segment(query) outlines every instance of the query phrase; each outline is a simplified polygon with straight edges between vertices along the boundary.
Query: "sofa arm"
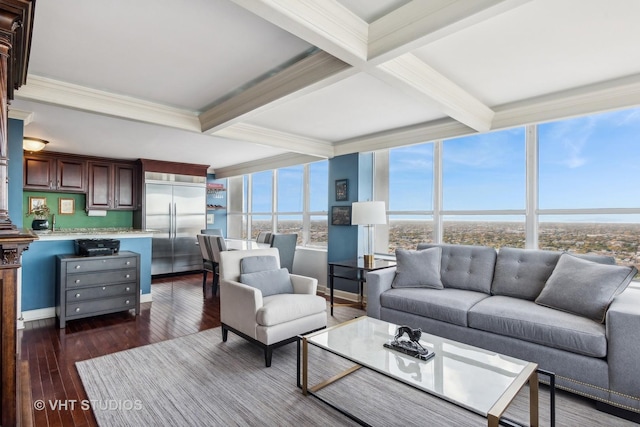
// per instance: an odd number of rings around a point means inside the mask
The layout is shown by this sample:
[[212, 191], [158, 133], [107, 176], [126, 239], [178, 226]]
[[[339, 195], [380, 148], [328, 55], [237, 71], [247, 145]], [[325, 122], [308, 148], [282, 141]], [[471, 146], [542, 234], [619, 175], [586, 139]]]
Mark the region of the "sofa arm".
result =
[[396, 267], [392, 267], [379, 270], [368, 272], [366, 276], [367, 316], [379, 319], [381, 314], [380, 296], [386, 290], [391, 289], [391, 285], [395, 276]]
[[235, 281], [223, 279], [220, 282], [220, 312], [221, 322], [230, 326], [254, 338], [255, 338], [256, 318], [257, 310], [263, 306], [263, 299], [261, 291], [256, 288]]
[[617, 392], [640, 398], [640, 289], [628, 288], [615, 298], [606, 313], [606, 331], [608, 343], [608, 357], [610, 389]]
[[318, 282], [317, 279], [305, 276], [290, 274], [290, 278], [294, 289], [294, 294], [308, 294], [315, 295], [317, 292], [317, 286]]

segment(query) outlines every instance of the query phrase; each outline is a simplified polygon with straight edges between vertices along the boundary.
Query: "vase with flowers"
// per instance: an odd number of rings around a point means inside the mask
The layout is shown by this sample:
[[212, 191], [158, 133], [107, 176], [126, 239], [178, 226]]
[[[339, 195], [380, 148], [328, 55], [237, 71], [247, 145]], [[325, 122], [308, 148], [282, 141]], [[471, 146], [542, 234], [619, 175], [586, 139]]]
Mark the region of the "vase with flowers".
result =
[[32, 224], [32, 230], [46, 230], [49, 226], [48, 219], [51, 212], [50, 208], [46, 204], [42, 204], [33, 208], [31, 212], [28, 216], [33, 214], [34, 218]]

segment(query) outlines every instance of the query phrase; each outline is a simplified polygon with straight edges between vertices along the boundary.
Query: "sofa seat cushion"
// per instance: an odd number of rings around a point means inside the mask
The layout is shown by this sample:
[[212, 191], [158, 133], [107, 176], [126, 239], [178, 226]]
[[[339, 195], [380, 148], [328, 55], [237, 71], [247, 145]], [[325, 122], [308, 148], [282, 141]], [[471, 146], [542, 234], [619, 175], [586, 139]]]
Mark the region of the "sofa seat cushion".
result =
[[501, 296], [492, 296], [481, 301], [469, 310], [469, 327], [490, 332], [592, 357], [607, 357], [607, 344], [605, 326], [587, 318], [569, 313], [538, 305], [531, 301], [516, 298]]
[[320, 296], [307, 294], [279, 294], [263, 298], [263, 306], [257, 310], [256, 317], [256, 324], [264, 326], [272, 326], [291, 321], [326, 311], [326, 299]]
[[478, 302], [488, 297], [488, 295], [480, 292], [469, 291], [457, 289], [402, 288], [388, 290], [381, 294], [380, 302], [382, 307], [401, 311], [461, 326], [467, 327], [467, 312]]

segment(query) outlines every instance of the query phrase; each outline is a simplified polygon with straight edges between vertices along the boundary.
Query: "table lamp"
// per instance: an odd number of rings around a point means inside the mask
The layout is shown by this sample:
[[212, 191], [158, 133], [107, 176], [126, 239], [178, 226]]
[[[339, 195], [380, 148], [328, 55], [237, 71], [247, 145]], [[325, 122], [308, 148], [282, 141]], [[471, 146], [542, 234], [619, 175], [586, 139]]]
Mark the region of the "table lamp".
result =
[[386, 224], [386, 214], [385, 203], [381, 201], [368, 201], [364, 202], [354, 202], [352, 205], [352, 225], [362, 225], [367, 227], [367, 240], [366, 240], [364, 260], [365, 267], [372, 267], [374, 263], [373, 225]]

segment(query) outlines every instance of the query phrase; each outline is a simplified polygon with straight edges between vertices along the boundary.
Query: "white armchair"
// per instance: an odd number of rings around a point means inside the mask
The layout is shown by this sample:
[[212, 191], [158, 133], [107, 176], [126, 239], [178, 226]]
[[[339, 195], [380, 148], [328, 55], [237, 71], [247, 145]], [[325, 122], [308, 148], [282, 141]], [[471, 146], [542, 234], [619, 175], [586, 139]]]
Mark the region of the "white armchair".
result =
[[219, 273], [220, 277], [220, 304], [223, 341], [227, 341], [228, 330], [262, 347], [265, 353], [265, 363], [268, 368], [271, 364], [272, 349], [296, 341], [298, 336], [327, 327], [326, 300], [316, 294], [317, 288], [317, 279], [293, 274], [289, 275], [294, 293], [280, 293], [264, 296], [259, 287], [251, 286], [240, 282], [241, 270], [241, 260], [246, 257], [263, 256], [274, 256], [279, 267], [279, 251], [275, 248], [265, 249], [230, 251], [220, 253]]

